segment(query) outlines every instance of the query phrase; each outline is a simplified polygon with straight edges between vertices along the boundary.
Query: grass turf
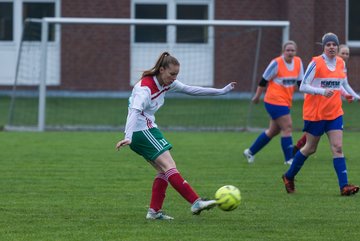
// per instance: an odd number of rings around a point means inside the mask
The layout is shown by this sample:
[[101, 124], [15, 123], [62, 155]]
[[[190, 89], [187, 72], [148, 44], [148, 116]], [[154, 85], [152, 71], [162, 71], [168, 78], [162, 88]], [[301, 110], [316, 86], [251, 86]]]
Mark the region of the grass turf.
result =
[[[279, 140], [277, 137], [257, 155], [254, 165], [248, 165], [241, 152], [256, 138], [257, 133], [239, 133], [221, 132], [209, 133], [171, 132], [163, 133], [174, 146], [172, 154], [181, 173], [202, 197], [212, 197], [218, 188], [229, 183], [240, 188], [242, 195], [242, 203], [239, 208], [231, 212], [224, 212], [218, 209], [204, 212], [199, 216], [191, 216], [190, 207], [170, 186], [165, 201], [164, 208], [168, 214], [176, 218], [172, 221], [146, 221], [145, 216], [148, 207], [154, 171], [143, 159], [128, 148], [115, 152], [114, 145], [123, 134], [110, 132], [52, 132], [40, 133], [0, 132], [1, 151], [0, 156], [1, 165], [0, 186], [0, 240], [28, 241], [63, 240], [91, 241], [104, 240], [138, 241], [147, 240], [158, 241], [279, 240], [357, 240], [360, 235], [359, 224], [359, 194], [351, 197], [340, 197], [337, 181], [327, 140], [323, 137], [316, 154], [310, 157], [297, 177], [297, 193], [290, 195], [286, 193], [280, 177], [288, 169], [283, 163]], [[344, 141], [344, 148], [347, 158], [349, 180], [356, 185], [360, 183], [360, 167], [357, 141], [358, 133], [345, 132]], [[298, 138], [302, 133], [294, 133], [294, 139]]]
[[[191, 99], [181, 99], [171, 98], [167, 99], [164, 107], [159, 110], [156, 116], [156, 121], [161, 127], [170, 129], [186, 127], [191, 129], [208, 128], [235, 128], [240, 129], [246, 127], [260, 127], [264, 128], [268, 126], [269, 118], [263, 104], [249, 106], [249, 100], [229, 99], [203, 98], [202, 97]], [[124, 126], [126, 122], [128, 99], [74, 98], [56, 98], [52, 97], [47, 99], [46, 122], [47, 126], [99, 126], [120, 127]], [[19, 98], [15, 103], [15, 111], [11, 123], [14, 126], [37, 126], [37, 98]], [[349, 104], [344, 102], [343, 107], [345, 112], [344, 121], [347, 130], [359, 130], [358, 121], [360, 118], [360, 112], [358, 103]], [[302, 100], [294, 101], [291, 111], [294, 130], [302, 130], [303, 125], [302, 116]], [[10, 101], [9, 97], [0, 97], [0, 127], [9, 123], [9, 107]]]

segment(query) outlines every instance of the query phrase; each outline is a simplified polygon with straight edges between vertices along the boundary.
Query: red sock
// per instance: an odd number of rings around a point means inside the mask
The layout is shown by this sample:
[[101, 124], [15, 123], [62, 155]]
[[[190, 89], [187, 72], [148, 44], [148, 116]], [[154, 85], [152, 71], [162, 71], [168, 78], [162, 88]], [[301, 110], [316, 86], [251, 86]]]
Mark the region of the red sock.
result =
[[306, 134], [304, 134], [298, 141], [296, 145], [297, 148], [300, 149], [306, 144]]
[[168, 184], [168, 182], [164, 173], [158, 173], [154, 180], [152, 188], [152, 194], [151, 198], [150, 207], [151, 208], [156, 212], [160, 210], [161, 210], [164, 200], [166, 195], [165, 195]]
[[174, 168], [167, 170], [165, 174], [167, 178], [167, 179], [177, 192], [185, 199], [191, 204], [195, 202], [199, 197], [198, 195], [187, 182], [182, 177], [176, 168]]

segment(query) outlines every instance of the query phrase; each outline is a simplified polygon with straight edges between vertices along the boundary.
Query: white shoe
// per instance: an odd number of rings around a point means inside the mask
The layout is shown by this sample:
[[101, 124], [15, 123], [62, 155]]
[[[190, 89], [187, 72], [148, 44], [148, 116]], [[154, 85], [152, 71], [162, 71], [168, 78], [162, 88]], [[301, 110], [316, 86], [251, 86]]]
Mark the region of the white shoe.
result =
[[146, 218], [146, 219], [151, 220], [173, 220], [174, 218], [165, 214], [164, 212], [160, 210], [156, 212], [151, 208], [150, 207], [147, 213]]
[[289, 159], [289, 160], [284, 162], [285, 165], [292, 165], [293, 161], [293, 158]]
[[195, 201], [191, 207], [191, 211], [193, 215], [198, 215], [204, 210], [208, 210], [216, 206], [217, 204], [216, 200], [209, 200], [197, 199], [199, 200]]
[[251, 151], [249, 149], [245, 149], [243, 153], [243, 154], [247, 159], [248, 163], [253, 163], [255, 158], [254, 155], [252, 155]]

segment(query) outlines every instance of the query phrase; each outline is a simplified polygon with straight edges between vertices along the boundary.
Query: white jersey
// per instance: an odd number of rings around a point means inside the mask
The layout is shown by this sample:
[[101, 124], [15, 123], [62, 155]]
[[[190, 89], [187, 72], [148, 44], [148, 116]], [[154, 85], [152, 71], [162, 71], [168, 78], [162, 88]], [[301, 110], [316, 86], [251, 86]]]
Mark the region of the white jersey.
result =
[[128, 113], [125, 131], [125, 138], [131, 140], [133, 132], [144, 130], [156, 127], [155, 118], [155, 114], [164, 103], [164, 99], [166, 92], [170, 91], [179, 92], [191, 95], [203, 96], [208, 95], [220, 95], [225, 94], [235, 88], [230, 84], [221, 89], [192, 86], [185, 85], [176, 79], [172, 84], [165, 86], [160, 85], [156, 77], [154, 76], [147, 76], [140, 80], [134, 87], [131, 95], [129, 99]]

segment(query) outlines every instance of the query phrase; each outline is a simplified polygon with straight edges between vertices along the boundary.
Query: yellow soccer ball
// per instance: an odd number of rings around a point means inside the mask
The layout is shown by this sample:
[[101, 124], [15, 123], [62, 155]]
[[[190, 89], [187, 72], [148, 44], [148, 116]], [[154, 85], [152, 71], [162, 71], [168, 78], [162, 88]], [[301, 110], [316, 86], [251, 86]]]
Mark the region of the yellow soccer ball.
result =
[[232, 185], [227, 185], [218, 189], [215, 194], [215, 199], [217, 200], [218, 206], [221, 210], [226, 211], [231, 211], [235, 209], [240, 205], [241, 201], [241, 195], [240, 190], [236, 187]]

